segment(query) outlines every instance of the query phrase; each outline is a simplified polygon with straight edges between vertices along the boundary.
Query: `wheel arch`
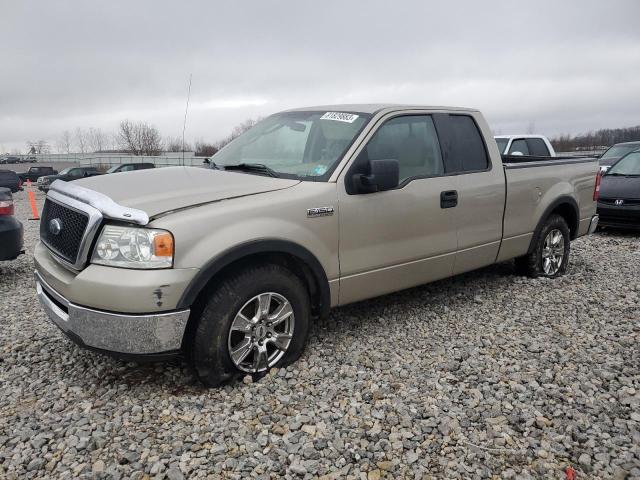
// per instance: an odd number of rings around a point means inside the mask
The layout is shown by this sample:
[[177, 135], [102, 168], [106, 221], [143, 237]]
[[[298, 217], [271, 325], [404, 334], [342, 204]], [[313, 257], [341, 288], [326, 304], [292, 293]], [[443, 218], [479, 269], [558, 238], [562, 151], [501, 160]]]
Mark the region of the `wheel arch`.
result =
[[275, 239], [264, 239], [246, 242], [231, 248], [211, 259], [192, 280], [183, 293], [176, 308], [189, 308], [196, 304], [201, 296], [214, 284], [215, 280], [221, 278], [229, 271], [259, 261], [283, 264], [295, 272], [305, 283], [310, 295], [313, 317], [325, 317], [330, 309], [330, 287], [325, 271], [318, 259], [305, 247], [290, 241]]
[[579, 224], [579, 208], [575, 199], [569, 196], [561, 196], [552, 202], [545, 210], [537, 224], [528, 249], [527, 253], [531, 253], [534, 249], [539, 235], [545, 223], [552, 214], [557, 214], [564, 218], [570, 230], [570, 239], [573, 240], [577, 239]]

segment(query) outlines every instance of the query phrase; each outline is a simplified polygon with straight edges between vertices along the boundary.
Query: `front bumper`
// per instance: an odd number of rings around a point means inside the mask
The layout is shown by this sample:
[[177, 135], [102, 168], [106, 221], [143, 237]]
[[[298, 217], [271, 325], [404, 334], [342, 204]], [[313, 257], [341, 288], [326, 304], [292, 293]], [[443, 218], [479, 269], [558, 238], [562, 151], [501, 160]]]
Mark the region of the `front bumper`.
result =
[[173, 355], [180, 350], [190, 310], [148, 314], [131, 314], [115, 313], [87, 308], [71, 303], [47, 284], [37, 271], [35, 272], [37, 296], [50, 320], [75, 342], [84, 347], [120, 356], [155, 356], [159, 359]]

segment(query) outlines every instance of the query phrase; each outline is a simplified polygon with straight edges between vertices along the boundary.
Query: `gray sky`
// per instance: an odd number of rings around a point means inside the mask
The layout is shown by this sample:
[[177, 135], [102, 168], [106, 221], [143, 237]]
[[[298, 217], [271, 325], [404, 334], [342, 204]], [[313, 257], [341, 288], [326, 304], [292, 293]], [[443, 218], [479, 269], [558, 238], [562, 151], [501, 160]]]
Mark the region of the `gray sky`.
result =
[[121, 119], [148, 121], [159, 128], [163, 136], [181, 136], [189, 73], [193, 74], [192, 95], [186, 135], [188, 142], [199, 138], [214, 141], [226, 136], [238, 122], [287, 108], [317, 104], [391, 102], [478, 107], [483, 111], [496, 133], [521, 133], [534, 124], [536, 132], [550, 135], [640, 124], [640, 0], [506, 1], [388, 1], [229, 1], [225, 2], [129, 1], [58, 1], [0, 0], [0, 150], [23, 149], [27, 140], [47, 139], [53, 147], [64, 129], [96, 127], [115, 132]]

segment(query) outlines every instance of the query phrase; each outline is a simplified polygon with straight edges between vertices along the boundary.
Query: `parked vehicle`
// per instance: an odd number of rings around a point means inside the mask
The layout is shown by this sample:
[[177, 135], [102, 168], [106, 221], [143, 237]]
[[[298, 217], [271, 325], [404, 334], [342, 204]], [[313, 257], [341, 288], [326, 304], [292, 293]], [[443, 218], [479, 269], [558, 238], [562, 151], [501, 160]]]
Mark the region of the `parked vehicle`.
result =
[[70, 167], [61, 171], [60, 173], [53, 175], [40, 176], [37, 181], [38, 189], [46, 192], [54, 181], [59, 180], [70, 182], [76, 180], [93, 176], [101, 175], [102, 173], [95, 166], [83, 166], [79, 167]]
[[22, 163], [37, 163], [37, 157], [33, 156], [30, 156], [22, 159]]
[[330, 308], [389, 293], [515, 258], [518, 271], [533, 276], [557, 277], [567, 270], [571, 240], [593, 231], [597, 225], [596, 202], [597, 159], [532, 160], [525, 157], [501, 157], [484, 117], [477, 110], [379, 105], [304, 108], [271, 115], [212, 156], [211, 168], [169, 167], [119, 176], [108, 175], [52, 185], [43, 209], [39, 242], [34, 251], [38, 296], [50, 319], [80, 345], [116, 355], [164, 359], [185, 351], [205, 385], [217, 385], [240, 374], [257, 374], [297, 360], [303, 350], [311, 321], [328, 314]]
[[140, 170], [155, 168], [155, 164], [151, 163], [128, 163], [126, 164], [115, 165], [108, 169], [106, 173], [109, 174]]
[[540, 135], [500, 135], [494, 137], [498, 146], [500, 153], [506, 155], [521, 155], [530, 156], [555, 157], [556, 154], [554, 149], [547, 137]]
[[15, 156], [8, 156], [0, 160], [0, 163], [5, 164], [16, 164], [20, 163], [20, 158]]
[[12, 260], [18, 257], [23, 251], [23, 225], [14, 216], [14, 205], [11, 190], [7, 188], [0, 187], [0, 261]]
[[52, 167], [44, 166], [40, 166], [36, 167], [30, 167], [28, 171], [23, 173], [18, 174], [21, 180], [25, 182], [28, 180], [32, 182], [36, 182], [40, 177], [45, 176], [55, 175], [59, 172]]
[[606, 173], [602, 176], [597, 210], [600, 217], [600, 224], [607, 227], [628, 228], [640, 228], [640, 151], [635, 151], [624, 156], [608, 169]]
[[0, 188], [8, 188], [11, 192], [15, 193], [22, 190], [22, 181], [16, 172], [9, 170], [0, 170]]
[[640, 149], [640, 141], [635, 142], [627, 142], [615, 144], [607, 150], [600, 158], [599, 163], [602, 171], [604, 172], [624, 156], [629, 153]]

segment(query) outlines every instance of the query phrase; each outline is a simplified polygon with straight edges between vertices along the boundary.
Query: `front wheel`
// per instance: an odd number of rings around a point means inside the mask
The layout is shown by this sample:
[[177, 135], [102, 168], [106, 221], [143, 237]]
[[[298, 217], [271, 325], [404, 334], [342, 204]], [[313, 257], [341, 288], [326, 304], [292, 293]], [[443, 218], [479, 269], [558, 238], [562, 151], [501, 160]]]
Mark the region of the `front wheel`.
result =
[[192, 340], [191, 359], [199, 378], [208, 386], [217, 386], [230, 379], [245, 374], [259, 376], [273, 367], [284, 366], [298, 359], [304, 348], [308, 332], [310, 312], [309, 297], [305, 286], [298, 276], [280, 265], [268, 264], [245, 269], [227, 276], [211, 295], [202, 312]]
[[564, 218], [558, 215], [551, 215], [545, 222], [539, 234], [535, 240], [534, 248], [532, 252], [515, 260], [517, 272], [528, 276], [534, 278], [542, 276], [553, 278], [563, 275], [566, 271], [569, 263], [570, 243], [570, 231]]

